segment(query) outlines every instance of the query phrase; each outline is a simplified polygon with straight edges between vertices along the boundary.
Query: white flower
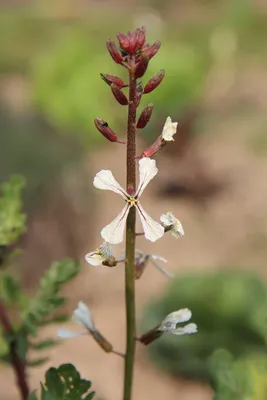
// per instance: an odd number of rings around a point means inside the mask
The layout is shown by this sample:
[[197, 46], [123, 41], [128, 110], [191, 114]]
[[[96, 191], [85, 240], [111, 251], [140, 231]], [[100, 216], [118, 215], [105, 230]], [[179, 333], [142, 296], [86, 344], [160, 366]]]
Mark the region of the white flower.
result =
[[85, 332], [74, 332], [70, 330], [60, 328], [57, 333], [57, 336], [63, 339], [64, 338], [71, 338], [81, 336], [88, 334], [88, 331], [92, 334], [96, 331], [93, 321], [91, 313], [89, 309], [84, 303], [80, 301], [77, 308], [73, 313], [73, 314], [72, 318], [74, 322], [83, 326], [87, 331]]
[[162, 321], [158, 330], [164, 332], [177, 335], [190, 334], [196, 333], [197, 331], [197, 325], [193, 323], [188, 324], [183, 327], [176, 328], [177, 323], [182, 323], [187, 321], [191, 319], [192, 314], [190, 310], [186, 308], [185, 309], [181, 309], [170, 314]]
[[125, 226], [129, 211], [132, 206], [136, 207], [144, 230], [144, 234], [147, 239], [153, 242], [155, 241], [164, 235], [164, 229], [162, 225], [155, 221], [145, 212], [140, 203], [139, 200], [146, 186], [154, 177], [158, 171], [155, 160], [148, 158], [143, 158], [139, 160], [139, 185], [134, 195], [132, 196], [127, 193], [116, 180], [110, 170], [102, 170], [98, 173], [96, 175], [93, 183], [96, 188], [103, 190], [109, 190], [121, 195], [127, 203], [118, 216], [108, 225], [102, 229], [101, 234], [105, 241], [114, 244], [122, 243]]
[[101, 264], [103, 263], [101, 262], [108, 260], [112, 257], [113, 257], [112, 249], [110, 245], [108, 243], [104, 242], [102, 245], [93, 252], [91, 252], [85, 255], [85, 259], [90, 265], [97, 266]]
[[169, 117], [168, 116], [164, 125], [161, 137], [166, 141], [174, 141], [173, 137], [176, 132], [177, 128], [178, 122], [172, 122], [171, 118]]
[[151, 254], [144, 253], [138, 250], [136, 250], [135, 265], [135, 267], [137, 279], [141, 276], [146, 266], [149, 261], [162, 273], [169, 278], [173, 278], [174, 275], [163, 267], [157, 263], [157, 260], [167, 263], [167, 260], [159, 255]]
[[167, 212], [166, 214], [162, 214], [160, 218], [160, 222], [161, 221], [164, 228], [170, 228], [166, 230], [171, 230], [172, 234], [177, 238], [180, 237], [184, 235], [184, 230], [181, 223], [171, 212]]

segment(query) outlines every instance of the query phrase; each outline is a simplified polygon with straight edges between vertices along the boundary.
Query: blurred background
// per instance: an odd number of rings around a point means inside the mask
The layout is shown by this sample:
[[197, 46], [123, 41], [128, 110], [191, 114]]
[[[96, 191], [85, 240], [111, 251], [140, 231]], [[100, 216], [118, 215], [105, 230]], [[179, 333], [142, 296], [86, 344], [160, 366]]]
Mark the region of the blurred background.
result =
[[[139, 144], [140, 152], [159, 135], [167, 115], [179, 123], [175, 143], [168, 146], [157, 156], [159, 174], [146, 191], [143, 200], [144, 207], [156, 219], [169, 209], [182, 221], [186, 235], [177, 241], [169, 234], [154, 245], [138, 237], [138, 248], [146, 252], [158, 254], [168, 259], [168, 269], [177, 275], [171, 283], [150, 265], [136, 285], [139, 332], [156, 325], [168, 312], [187, 306], [193, 311], [193, 321], [199, 325], [199, 333], [193, 337], [163, 337], [148, 348], [138, 346], [133, 399], [162, 398], [185, 400], [209, 400], [214, 395], [208, 383], [210, 377], [209, 358], [217, 348], [225, 348], [235, 356], [260, 357], [266, 351], [267, 325], [267, 291], [265, 286], [267, 250], [267, 112], [267, 5], [265, 0], [175, 0], [135, 0], [131, 2], [94, 0], [2, 0], [0, 4], [0, 125], [0, 182], [5, 180], [15, 173], [23, 174], [27, 181], [24, 202], [28, 217], [27, 232], [19, 244], [23, 251], [14, 267], [14, 274], [20, 277], [27, 291], [34, 293], [41, 275], [53, 260], [67, 257], [80, 258], [100, 245], [99, 231], [121, 210], [112, 194], [95, 190], [92, 185], [93, 176], [101, 169], [111, 169], [121, 185], [125, 180], [125, 154], [122, 146], [108, 143], [95, 129], [93, 119], [99, 115], [122, 137], [125, 132], [126, 110], [115, 102], [109, 89], [100, 78], [100, 72], [125, 77], [125, 71], [112, 61], [106, 50], [105, 40], [127, 30], [146, 25], [148, 42], [161, 41], [163, 46], [153, 59], [143, 81], [147, 80], [162, 68], [166, 69], [166, 78], [156, 91], [144, 97], [141, 104], [153, 102], [154, 112], [151, 123], [141, 134]], [[118, 350], [123, 350], [125, 326], [124, 308], [123, 267], [93, 269], [84, 264], [82, 274], [66, 288], [70, 315], [78, 300], [83, 300], [92, 309], [97, 326]], [[105, 354], [88, 337], [66, 341], [51, 351], [49, 363], [29, 371], [32, 389], [37, 388], [48, 366], [72, 361], [85, 377], [91, 380], [100, 400], [119, 399], [121, 395], [123, 366], [121, 360]], [[18, 399], [12, 370], [0, 366], [0, 397], [9, 400]], [[41, 331], [41, 337], [57, 335], [55, 325]]]

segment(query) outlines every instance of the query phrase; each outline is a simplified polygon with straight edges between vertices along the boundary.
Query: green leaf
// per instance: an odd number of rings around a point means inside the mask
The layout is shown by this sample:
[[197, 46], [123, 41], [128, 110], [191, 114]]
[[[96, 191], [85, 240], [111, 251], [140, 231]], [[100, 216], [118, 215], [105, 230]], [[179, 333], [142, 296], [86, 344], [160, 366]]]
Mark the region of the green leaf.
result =
[[[41, 384], [41, 400], [80, 400], [82, 399], [87, 400], [93, 399], [94, 395], [94, 392], [87, 393], [91, 386], [91, 382], [81, 378], [79, 373], [76, 369], [72, 364], [63, 364], [57, 368], [52, 367], [47, 371], [45, 376], [46, 380], [44, 384]], [[86, 397], [82, 396], [86, 395]]]
[[34, 343], [30, 343], [30, 347], [36, 350], [42, 350], [50, 348], [55, 346], [59, 344], [59, 341], [57, 340], [52, 339], [48, 339], [40, 342]]
[[39, 358], [35, 360], [33, 360], [27, 361], [27, 366], [30, 367], [34, 367], [42, 365], [46, 362], [50, 360], [49, 359], [48, 357], [42, 357], [44, 358]]
[[38, 400], [36, 393], [36, 391], [32, 392], [28, 397], [27, 400]]
[[0, 242], [1, 246], [5, 245], [4, 246], [12, 244], [25, 230], [25, 223], [26, 217], [22, 210], [21, 191], [25, 184], [24, 178], [20, 176], [13, 176], [8, 182], [3, 184], [1, 188], [0, 207]]
[[36, 334], [36, 327], [45, 324], [46, 318], [51, 318], [50, 315], [56, 311], [66, 300], [60, 295], [60, 289], [62, 285], [70, 280], [78, 274], [80, 270], [80, 262], [75, 262], [71, 260], [65, 260], [53, 263], [41, 280], [39, 289], [34, 299], [27, 305], [22, 314], [23, 327], [31, 334]]
[[0, 277], [1, 296], [5, 302], [6, 303], [13, 304], [18, 302], [20, 298], [21, 293], [20, 288], [18, 283], [12, 276], [8, 274], [5, 274]]
[[7, 343], [7, 342], [4, 337], [0, 335], [0, 358], [4, 357], [5, 356], [9, 353], [9, 347]]

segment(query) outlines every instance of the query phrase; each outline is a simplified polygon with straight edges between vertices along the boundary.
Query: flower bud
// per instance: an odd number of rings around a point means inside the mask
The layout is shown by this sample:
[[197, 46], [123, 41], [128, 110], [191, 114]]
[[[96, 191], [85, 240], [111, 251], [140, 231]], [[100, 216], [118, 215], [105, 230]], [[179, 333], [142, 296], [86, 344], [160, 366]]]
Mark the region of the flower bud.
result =
[[141, 78], [145, 73], [147, 69], [149, 61], [149, 59], [147, 55], [142, 53], [140, 57], [138, 62], [137, 63], [135, 71], [135, 78]]
[[120, 88], [113, 83], [109, 86], [111, 86], [111, 89], [114, 96], [118, 102], [119, 104], [124, 105], [128, 105], [128, 100], [126, 96]]
[[112, 39], [108, 39], [106, 42], [107, 48], [111, 56], [116, 63], [121, 64], [122, 64], [123, 60], [122, 54], [121, 53], [118, 49], [115, 43]]
[[145, 42], [146, 30], [146, 29], [144, 26], [142, 27], [138, 29], [137, 28], [138, 34], [137, 42], [138, 46], [138, 49], [141, 49], [143, 46]]
[[120, 48], [126, 52], [128, 54], [134, 54], [138, 51], [137, 50], [141, 49], [144, 44], [145, 40], [145, 36], [146, 30], [145, 32], [145, 27], [142, 27], [130, 32], [129, 32], [125, 35], [118, 33], [117, 36], [120, 46]]
[[101, 78], [110, 86], [113, 82], [117, 87], [121, 88], [125, 85], [124, 84], [123, 80], [118, 77], [112, 75], [106, 74], [102, 74], [101, 72]]
[[161, 135], [160, 137], [158, 137], [154, 143], [142, 152], [141, 157], [146, 157], [150, 158], [154, 156], [160, 149], [166, 145], [166, 143], [163, 139], [162, 141]]
[[150, 119], [153, 111], [153, 104], [151, 103], [149, 103], [144, 109], [141, 114], [139, 118], [136, 126], [138, 129], [142, 129], [146, 126]]
[[150, 60], [158, 51], [161, 45], [161, 43], [158, 39], [153, 45], [147, 44], [143, 47], [143, 53], [145, 53], [149, 59]]
[[150, 79], [147, 83], [144, 88], [144, 93], [146, 93], [146, 94], [151, 92], [158, 87], [161, 82], [163, 79], [165, 75], [165, 70], [161, 69], [159, 73]]
[[98, 117], [94, 119], [94, 122], [97, 129], [102, 135], [110, 141], [113, 142], [118, 142], [118, 138], [117, 136], [109, 126], [107, 122], [106, 122], [102, 119]]

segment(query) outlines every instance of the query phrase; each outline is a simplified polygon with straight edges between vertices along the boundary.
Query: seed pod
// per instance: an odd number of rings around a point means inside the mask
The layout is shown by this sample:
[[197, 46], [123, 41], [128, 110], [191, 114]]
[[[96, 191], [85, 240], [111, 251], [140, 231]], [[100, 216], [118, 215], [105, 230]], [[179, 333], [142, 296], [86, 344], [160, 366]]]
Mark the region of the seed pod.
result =
[[145, 54], [141, 54], [141, 55], [138, 62], [136, 66], [135, 73], [135, 78], [141, 78], [145, 73], [148, 66], [149, 60], [148, 56]]
[[94, 119], [94, 122], [96, 127], [101, 134], [110, 141], [113, 142], [117, 142], [118, 140], [117, 136], [109, 126], [107, 122], [106, 122], [102, 119], [98, 117]]
[[144, 93], [146, 93], [146, 94], [151, 92], [159, 86], [159, 85], [162, 81], [165, 75], [165, 71], [163, 68], [159, 73], [150, 79], [147, 83], [144, 88]]
[[118, 87], [113, 83], [110, 86], [113, 94], [116, 99], [119, 103], [119, 104], [124, 105], [128, 105], [128, 100], [126, 96], [120, 88]]
[[100, 73], [101, 77], [109, 86], [113, 83], [118, 87], [121, 88], [125, 85], [123, 81], [123, 80], [118, 77], [112, 75]]
[[161, 45], [161, 43], [158, 39], [153, 45], [147, 44], [143, 47], [143, 53], [145, 53], [150, 60], [158, 51]]
[[149, 103], [144, 109], [141, 114], [139, 118], [136, 126], [138, 129], [142, 129], [146, 126], [150, 119], [153, 111], [153, 104], [151, 103]]
[[92, 335], [95, 340], [104, 351], [108, 353], [113, 351], [113, 347], [102, 335], [99, 331], [95, 330], [91, 332]]
[[107, 48], [111, 56], [116, 63], [121, 64], [122, 64], [123, 60], [122, 54], [121, 53], [118, 49], [115, 43], [112, 39], [108, 39], [106, 42]]

